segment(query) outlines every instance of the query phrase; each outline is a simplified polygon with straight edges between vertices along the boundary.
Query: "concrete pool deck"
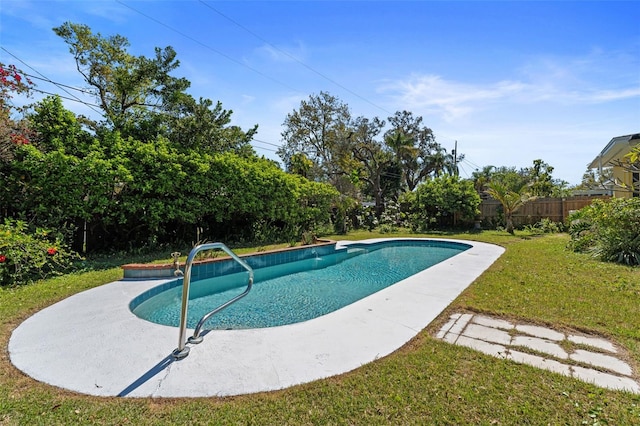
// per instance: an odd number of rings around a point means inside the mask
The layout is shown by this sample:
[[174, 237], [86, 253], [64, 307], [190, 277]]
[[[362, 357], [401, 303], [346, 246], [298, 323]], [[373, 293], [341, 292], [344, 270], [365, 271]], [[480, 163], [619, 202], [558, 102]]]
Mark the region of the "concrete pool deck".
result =
[[[8, 347], [11, 361], [18, 369], [37, 380], [79, 393], [102, 396], [145, 397], [185, 397], [228, 396], [281, 389], [348, 372], [397, 350], [433, 321], [447, 306], [504, 252], [503, 247], [471, 241], [459, 241], [473, 247], [398, 283], [339, 310], [315, 319], [291, 325], [261, 329], [209, 331], [199, 345], [190, 345], [190, 354], [184, 359], [174, 360], [171, 353], [178, 345], [178, 329], [148, 322], [137, 317], [129, 310], [129, 302], [143, 292], [170, 280], [121, 280], [76, 294], [34, 314], [13, 331]], [[377, 239], [357, 243], [381, 241]]]

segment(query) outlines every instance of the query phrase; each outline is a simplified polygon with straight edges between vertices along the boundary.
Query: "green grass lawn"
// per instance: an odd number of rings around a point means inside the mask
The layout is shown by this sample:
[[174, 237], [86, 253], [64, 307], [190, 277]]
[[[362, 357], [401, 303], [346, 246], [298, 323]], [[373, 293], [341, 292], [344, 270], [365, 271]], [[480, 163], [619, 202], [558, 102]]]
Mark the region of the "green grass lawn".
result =
[[[11, 365], [6, 348], [12, 330], [23, 320], [38, 310], [70, 295], [120, 278], [123, 272], [116, 267], [60, 277], [19, 288], [0, 290], [0, 339], [3, 349], [0, 361], [0, 425], [26, 424], [245, 424], [266, 425], [333, 424], [518, 424], [617, 424], [640, 424], [640, 395], [606, 390], [567, 377], [483, 355], [467, 348], [448, 344], [431, 336], [450, 313], [463, 311], [480, 312], [520, 321], [599, 334], [626, 348], [636, 375], [640, 370], [640, 269], [599, 262], [585, 255], [565, 250], [568, 238], [565, 234], [531, 237], [495, 232], [483, 232], [478, 234], [440, 234], [435, 237], [471, 239], [498, 244], [506, 248], [504, 255], [451, 304], [438, 319], [397, 352], [344, 375], [274, 392], [224, 398], [172, 399], [135, 399], [90, 397], [58, 389], [35, 381], [25, 376]], [[412, 234], [380, 234], [360, 232], [332, 239], [356, 239], [391, 236], [417, 236]]]

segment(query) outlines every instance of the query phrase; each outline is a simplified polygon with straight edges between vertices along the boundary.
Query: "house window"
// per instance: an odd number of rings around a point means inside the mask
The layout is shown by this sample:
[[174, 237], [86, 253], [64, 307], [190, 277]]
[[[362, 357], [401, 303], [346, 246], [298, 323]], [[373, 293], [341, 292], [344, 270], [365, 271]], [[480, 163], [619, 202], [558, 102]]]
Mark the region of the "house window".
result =
[[640, 197], [640, 172], [633, 172], [632, 175], [632, 185], [633, 197]]

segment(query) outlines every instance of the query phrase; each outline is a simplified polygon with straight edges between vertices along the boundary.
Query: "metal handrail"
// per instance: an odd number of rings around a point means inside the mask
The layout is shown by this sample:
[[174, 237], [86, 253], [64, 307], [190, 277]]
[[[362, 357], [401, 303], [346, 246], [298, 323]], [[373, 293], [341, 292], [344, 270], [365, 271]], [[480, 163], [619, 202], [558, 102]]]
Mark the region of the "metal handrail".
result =
[[186, 334], [187, 313], [191, 276], [191, 272], [193, 261], [198, 252], [205, 250], [221, 249], [242, 266], [249, 272], [249, 281], [246, 289], [244, 292], [216, 308], [202, 317], [195, 328], [194, 335], [188, 339], [188, 343], [200, 343], [202, 339], [200, 332], [202, 325], [213, 315], [245, 296], [252, 288], [254, 276], [253, 270], [245, 261], [240, 258], [224, 244], [219, 242], [199, 245], [192, 249], [186, 261], [183, 283], [181, 314], [178, 346], [172, 353], [173, 357], [179, 359], [187, 356], [190, 348], [186, 346], [185, 334]]

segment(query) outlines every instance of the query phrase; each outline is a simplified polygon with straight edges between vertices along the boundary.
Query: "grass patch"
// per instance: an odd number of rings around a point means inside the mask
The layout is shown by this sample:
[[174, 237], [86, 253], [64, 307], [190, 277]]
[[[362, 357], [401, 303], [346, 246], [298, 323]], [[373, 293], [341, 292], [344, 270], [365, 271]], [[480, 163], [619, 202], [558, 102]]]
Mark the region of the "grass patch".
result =
[[[501, 360], [432, 338], [431, 334], [453, 311], [470, 310], [558, 328], [569, 328], [598, 333], [625, 347], [632, 358], [631, 363], [637, 373], [640, 362], [640, 269], [598, 262], [587, 256], [564, 250], [569, 238], [563, 234], [533, 237], [495, 232], [484, 232], [477, 234], [437, 234], [438, 237], [478, 240], [502, 245], [507, 249], [504, 255], [455, 300], [437, 321], [402, 348], [391, 355], [346, 374], [280, 391], [226, 398], [172, 399], [134, 399], [93, 397], [75, 394], [37, 382], [23, 375], [10, 364], [6, 348], [11, 332], [22, 320], [38, 310], [70, 295], [121, 278], [120, 267], [107, 267], [39, 282], [29, 286], [0, 290], [0, 341], [4, 349], [0, 357], [0, 424], [163, 424], [185, 422], [192, 424], [364, 424], [640, 424], [640, 396], [602, 389], [576, 380], [531, 367]], [[330, 236], [334, 239], [356, 239], [391, 236], [387, 234], [360, 232], [344, 236]], [[392, 237], [415, 237], [415, 234], [397, 232]], [[118, 263], [128, 263], [133, 260], [120, 258]]]

